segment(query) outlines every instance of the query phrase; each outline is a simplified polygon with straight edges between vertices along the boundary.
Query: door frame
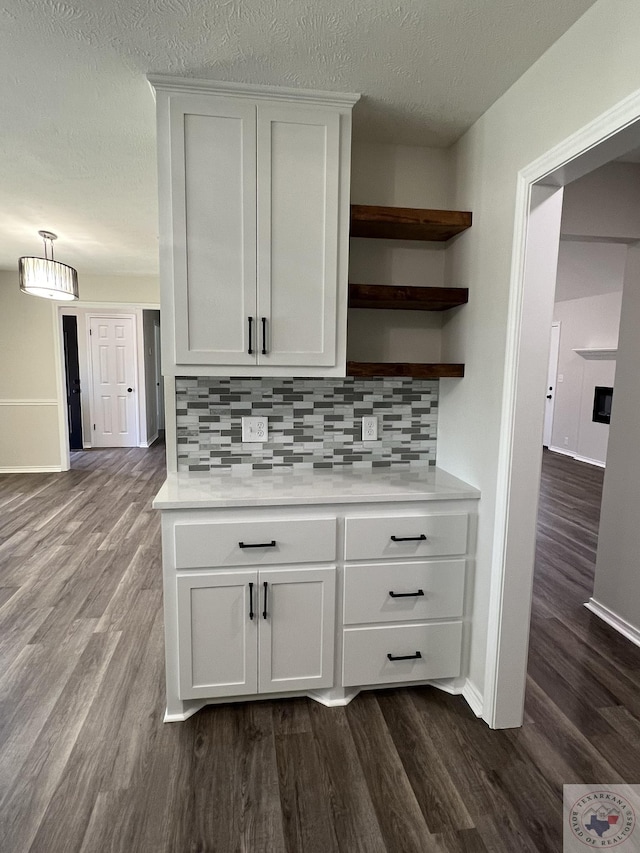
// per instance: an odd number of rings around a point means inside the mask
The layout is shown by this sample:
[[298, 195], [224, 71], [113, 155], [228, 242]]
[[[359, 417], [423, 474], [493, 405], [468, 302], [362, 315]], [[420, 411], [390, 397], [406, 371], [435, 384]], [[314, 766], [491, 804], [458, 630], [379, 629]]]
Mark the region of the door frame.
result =
[[[516, 190], [514, 232], [509, 297], [503, 395], [498, 462], [492, 577], [489, 601], [487, 647], [482, 717], [493, 728], [516, 727], [522, 725], [524, 704], [535, 548], [535, 535], [541, 464], [541, 447], [544, 401], [537, 388], [528, 388], [526, 378], [532, 366], [548, 362], [548, 336], [535, 335], [535, 318], [524, 310], [525, 297], [532, 296], [525, 277], [525, 263], [531, 194], [535, 183], [559, 188], [620, 156], [640, 144], [640, 93], [639, 89], [518, 172]], [[551, 312], [556, 286], [548, 292], [536, 295]], [[532, 418], [539, 428], [531, 429]]]
[[[135, 416], [135, 428], [134, 443], [128, 447], [140, 446], [141, 440], [141, 424], [146, 421], [146, 386], [143, 364], [141, 369], [139, 354], [139, 334], [138, 325], [139, 319], [137, 313], [126, 313], [121, 311], [103, 312], [95, 312], [91, 311], [85, 315], [86, 344], [88, 357], [89, 396], [89, 404], [90, 420], [95, 426], [96, 418], [95, 388], [93, 383], [94, 371], [94, 361], [93, 344], [91, 332], [91, 321], [95, 318], [116, 319], [120, 318], [132, 320], [133, 338], [133, 371], [135, 379], [137, 397], [134, 408]], [[144, 408], [144, 413], [140, 411]]]
[[[138, 363], [138, 386], [142, 395], [142, 405], [144, 405], [144, 393], [145, 389], [144, 370], [140, 371], [141, 355], [140, 351], [142, 315], [142, 310], [160, 310], [160, 303], [119, 303], [88, 301], [80, 301], [71, 303], [53, 302], [51, 306], [53, 329], [54, 356], [56, 380], [56, 390], [61, 471], [70, 470], [70, 456], [68, 426], [66, 414], [66, 400], [62, 316], [64, 314], [84, 313], [88, 312], [108, 314], [134, 314], [136, 318], [136, 333], [138, 344], [136, 351]], [[139, 425], [146, 422], [143, 418], [145, 412], [140, 409], [141, 402], [139, 396], [138, 407]]]

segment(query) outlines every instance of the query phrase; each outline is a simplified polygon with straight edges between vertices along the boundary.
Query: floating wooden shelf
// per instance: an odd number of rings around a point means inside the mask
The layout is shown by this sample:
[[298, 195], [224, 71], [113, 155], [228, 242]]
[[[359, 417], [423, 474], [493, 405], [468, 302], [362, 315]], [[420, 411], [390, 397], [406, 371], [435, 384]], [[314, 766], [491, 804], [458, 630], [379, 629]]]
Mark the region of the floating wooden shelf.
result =
[[472, 212], [405, 208], [396, 207], [361, 205], [351, 205], [351, 219], [350, 236], [355, 237], [380, 238], [406, 240], [445, 241], [469, 228], [472, 223]]
[[347, 376], [362, 377], [406, 377], [432, 379], [443, 378], [460, 378], [464, 376], [464, 364], [399, 363], [361, 362], [351, 362], [347, 363]]
[[358, 308], [402, 310], [442, 311], [468, 303], [468, 288], [421, 287], [356, 284], [349, 284], [349, 307]]

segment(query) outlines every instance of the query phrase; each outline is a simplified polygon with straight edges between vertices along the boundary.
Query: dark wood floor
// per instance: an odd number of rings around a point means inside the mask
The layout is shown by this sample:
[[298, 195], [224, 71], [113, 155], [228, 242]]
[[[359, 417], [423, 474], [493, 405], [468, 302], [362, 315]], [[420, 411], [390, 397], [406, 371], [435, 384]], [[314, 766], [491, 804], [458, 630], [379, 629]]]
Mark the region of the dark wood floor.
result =
[[590, 594], [602, 471], [555, 455], [545, 455], [526, 720], [522, 729], [494, 732], [474, 717], [462, 699], [428, 688], [362, 693], [345, 709], [327, 709], [307, 699], [209, 707], [182, 724], [163, 725], [163, 657], [159, 520], [149, 502], [164, 477], [162, 450], [96, 451], [73, 455], [73, 471], [63, 474], [0, 477], [0, 850], [4, 853], [237, 853], [428, 853], [434, 851], [558, 852], [561, 848], [562, 783], [640, 782], [640, 652], [581, 607]]

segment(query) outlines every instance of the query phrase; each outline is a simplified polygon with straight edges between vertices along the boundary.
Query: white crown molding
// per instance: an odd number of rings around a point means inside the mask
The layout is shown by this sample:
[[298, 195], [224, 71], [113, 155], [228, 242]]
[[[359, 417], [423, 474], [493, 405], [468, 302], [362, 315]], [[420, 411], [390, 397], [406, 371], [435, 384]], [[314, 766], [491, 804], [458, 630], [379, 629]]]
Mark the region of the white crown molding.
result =
[[195, 78], [177, 77], [169, 75], [149, 74], [147, 79], [153, 91], [165, 91], [170, 93], [205, 94], [223, 95], [258, 100], [294, 100], [304, 103], [327, 106], [352, 108], [361, 97], [359, 93], [351, 93], [331, 92], [284, 87], [260, 85], [252, 85]]

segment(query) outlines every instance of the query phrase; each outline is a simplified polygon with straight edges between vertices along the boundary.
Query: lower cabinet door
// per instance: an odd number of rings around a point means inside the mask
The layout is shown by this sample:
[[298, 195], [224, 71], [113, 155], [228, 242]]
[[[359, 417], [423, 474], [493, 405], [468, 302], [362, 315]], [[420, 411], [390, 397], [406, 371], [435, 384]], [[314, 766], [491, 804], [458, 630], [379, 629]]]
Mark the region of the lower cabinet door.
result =
[[259, 572], [260, 603], [259, 622], [259, 692], [270, 692], [333, 687], [334, 664], [335, 596], [336, 570], [332, 568], [267, 570]]
[[179, 667], [180, 672], [179, 685], [181, 699], [257, 694], [257, 627], [259, 618], [257, 589], [258, 571], [231, 571], [179, 575], [177, 579]]

